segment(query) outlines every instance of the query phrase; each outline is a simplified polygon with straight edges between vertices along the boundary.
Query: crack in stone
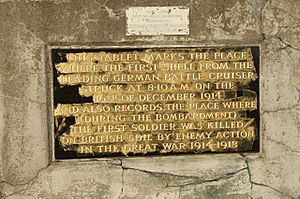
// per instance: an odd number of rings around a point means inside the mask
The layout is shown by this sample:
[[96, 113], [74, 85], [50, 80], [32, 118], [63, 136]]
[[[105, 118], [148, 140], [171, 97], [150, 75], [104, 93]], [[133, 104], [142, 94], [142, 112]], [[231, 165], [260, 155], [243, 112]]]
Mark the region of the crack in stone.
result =
[[277, 32], [274, 36], [277, 37], [278, 37], [278, 36], [284, 27], [286, 30], [298, 28], [300, 25], [296, 25], [298, 24], [294, 25], [280, 25]]
[[[264, 5], [263, 5], [261, 9], [260, 17], [261, 25], [263, 20], [263, 15], [264, 11], [267, 6], [271, 1], [272, 0], [267, 0]], [[261, 30], [262, 30], [262, 29], [261, 28]]]
[[287, 145], [278, 141], [275, 140], [266, 135], [265, 134], [265, 138], [266, 138], [271, 141], [276, 143], [277, 144], [282, 146], [288, 150], [292, 152], [299, 153], [300, 153], [300, 151], [296, 150], [295, 150], [291, 148]]
[[[294, 87], [298, 92], [298, 99], [297, 104], [299, 104], [300, 106], [300, 88], [298, 88], [298, 86], [294, 84], [293, 83], [292, 79], [293, 75], [291, 75], [289, 79], [291, 81], [289, 81], [292, 87]], [[294, 64], [294, 63], [289, 51], [288, 52], [288, 48], [285, 49], [287, 53], [290, 58], [291, 63]], [[294, 67], [291, 67], [291, 74], [294, 74]], [[295, 26], [298, 27], [298, 26], [299, 25]], [[296, 50], [293, 48], [292, 48], [292, 49]], [[278, 38], [280, 38], [279, 36]], [[296, 63], [295, 65], [297, 65]]]
[[[224, 179], [227, 179], [233, 177], [230, 175], [236, 174], [236, 173], [246, 169], [247, 168], [243, 168], [232, 173], [228, 173], [221, 177], [212, 179], [210, 180], [204, 180], [201, 178], [196, 176], [182, 175], [170, 173], [164, 172], [155, 172], [141, 169], [130, 167], [128, 167], [122, 166], [122, 169], [127, 170], [133, 170], [149, 174], [149, 175], [160, 176], [165, 176], [178, 177], [191, 179], [204, 181], [203, 182], [203, 183], [217, 181]], [[201, 183], [196, 183], [199, 184]], [[169, 187], [171, 187], [170, 185]]]
[[250, 184], [251, 191], [253, 189], [252, 178], [252, 176], [250, 170], [249, 163], [247, 157], [247, 156], [242, 153], [239, 153], [239, 154], [244, 160], [246, 165], [247, 173], [248, 171], [248, 176]]
[[273, 110], [266, 110], [261, 112], [261, 115], [271, 113], [276, 113], [280, 111], [291, 110], [297, 108], [299, 106], [300, 106], [298, 102], [297, 104], [293, 105], [294, 106], [284, 108], [280, 108]]
[[199, 5], [197, 0], [190, 0], [189, 4], [191, 8], [197, 10], [199, 13], [200, 11], [198, 7], [199, 6], [201, 5]]
[[12, 183], [8, 181], [6, 181], [4, 180], [5, 183], [7, 183], [12, 186], [25, 186], [29, 184], [35, 180], [37, 179], [41, 172], [47, 169], [51, 164], [48, 164], [48, 165], [42, 168], [40, 168], [34, 176], [28, 180], [26, 181], [28, 182], [20, 183]]
[[[261, 0], [257, 1], [247, 0], [247, 1], [251, 6], [255, 13], [256, 18], [259, 20], [259, 28], [260, 32], [262, 32], [263, 20], [263, 12], [266, 6], [270, 0]], [[261, 38], [260, 42], [264, 40], [265, 39], [265, 35], [263, 34], [261, 34]]]
[[[159, 172], [149, 171], [147, 170], [124, 166], [122, 159], [117, 159], [121, 162], [119, 163], [113, 163], [108, 161], [109, 164], [113, 165], [117, 165], [121, 167], [123, 171], [124, 170], [132, 170], [141, 172], [146, 173], [153, 176], [162, 178], [164, 182], [165, 182], [167, 186], [164, 188], [176, 187], [183, 188], [181, 187], [196, 185], [208, 183], [215, 182], [222, 180], [230, 179], [231, 178], [238, 173], [243, 171], [247, 169], [247, 167], [244, 167], [236, 171], [227, 173], [217, 178], [210, 179], [206, 180], [200, 177], [196, 176], [184, 175], [180, 175], [171, 173], [163, 172]], [[191, 183], [187, 183], [178, 185], [168, 185], [167, 181], [164, 180], [165, 175], [166, 176], [171, 177], [178, 177], [182, 178], [191, 179], [195, 181], [196, 182]]]
[[182, 189], [183, 188], [179, 187], [179, 194], [178, 195], [179, 199], [181, 199]]
[[14, 183], [4, 180], [0, 181], [0, 185], [5, 183], [13, 187], [20, 187], [20, 189], [11, 193], [7, 195], [2, 196], [4, 197], [8, 197], [14, 195], [23, 191], [27, 189], [28, 189], [29, 184], [34, 182], [38, 177], [42, 171], [46, 170], [51, 164], [50, 162], [48, 165], [42, 168], [40, 168], [34, 176], [35, 177], [33, 177], [26, 182], [22, 183]]
[[276, 37], [281, 43], [285, 45], [285, 47], [279, 48], [279, 50], [283, 50], [289, 48], [291, 48], [295, 50], [299, 51], [300, 49], [295, 47], [283, 40], [283, 38], [277, 35], [275, 35], [275, 39]]
[[[124, 193], [124, 188], [125, 182], [124, 177], [125, 171], [124, 173], [125, 169], [123, 167], [123, 162], [121, 158], [116, 158], [112, 160], [106, 160], [106, 163], [110, 165], [119, 166], [120, 166], [122, 170], [121, 177], [122, 181], [122, 185], [119, 196], [118, 195], [118, 199], [120, 199]], [[113, 162], [115, 161], [119, 161], [119, 163]]]
[[[27, 187], [23, 187], [25, 188], [22, 188], [9, 194], [5, 195], [5, 194], [0, 192], [0, 197], [4, 197], [3, 198], [11, 196], [19, 193], [27, 189]], [[0, 185], [5, 183], [10, 185], [11, 186], [16, 186], [6, 181], [2, 181], [1, 180]]]
[[296, 199], [296, 198], [291, 196], [287, 194], [272, 187], [268, 185], [262, 183], [258, 183], [253, 181], [251, 183], [257, 186], [261, 186], [266, 187], [284, 196], [291, 199]]
[[[25, 23], [20, 21], [20, 17], [16, 17], [15, 14], [14, 14], [17, 7], [16, 2], [13, 0], [11, 0], [12, 6], [11, 10], [9, 11], [11, 16], [12, 21], [13, 21], [19, 26], [16, 26], [16, 29], [17, 35], [14, 35], [15, 39], [20, 40], [18, 41], [23, 42], [26, 40], [21, 40], [23, 39], [19, 38], [19, 34], [29, 33], [34, 40], [36, 40], [31, 43], [33, 46], [29, 48], [27, 44], [28, 49], [33, 52], [33, 48], [34, 50], [37, 46], [40, 47], [46, 43], [36, 35], [33, 31], [29, 29]], [[36, 67], [43, 66], [44, 66], [44, 63], [38, 59], [32, 57], [29, 59], [34, 59], [31, 61], [36, 61], [38, 64], [35, 63], [34, 65], [39, 65]], [[38, 72], [34, 73], [21, 73], [17, 71], [13, 74], [6, 74], [11, 77], [12, 77], [16, 74], [39, 74]], [[5, 42], [12, 42], [15, 40], [9, 41], [11, 40], [7, 41]], [[41, 70], [38, 68], [34, 69], [37, 70]], [[44, 71], [43, 73], [39, 73], [41, 74], [45, 74]], [[14, 49], [16, 46], [13, 47], [13, 48]], [[20, 70], [22, 69], [17, 69]]]
[[[269, 38], [274, 38], [278, 40], [280, 40], [278, 41], [286, 46], [279, 48], [276, 50], [274, 51], [278, 51], [285, 50], [288, 55], [290, 59], [291, 60], [292, 60], [290, 52], [291, 49], [298, 51], [300, 50], [300, 49], [297, 48], [292, 46], [286, 42], [279, 36], [278, 35], [283, 27], [284, 27], [288, 29], [292, 26], [282, 26], [278, 29], [280, 30], [273, 36]], [[300, 89], [299, 89], [296, 84], [295, 86], [292, 82], [292, 74], [289, 79], [290, 85], [295, 88], [298, 92], [299, 94], [298, 94], [299, 96], [296, 104], [290, 107], [284, 108], [280, 108], [276, 110], [268, 111], [263, 111], [262, 114], [272, 112], [277, 112], [277, 111], [290, 109], [297, 108], [297, 107], [300, 103]], [[300, 26], [300, 25], [295, 25], [297, 26], [293, 26], [293, 28], [298, 27]], [[290, 73], [293, 74], [293, 67], [291, 67], [292, 72]], [[296, 63], [295, 65], [297, 65]]]
[[240, 156], [244, 159], [245, 163], [248, 166], [246, 167], [248, 172], [249, 177], [249, 181], [251, 185], [251, 191], [253, 191], [253, 185], [262, 186], [266, 187], [273, 190], [274, 191], [281, 194], [282, 195], [291, 199], [297, 199], [289, 195], [288, 194], [278, 190], [268, 185], [261, 183], [255, 182], [252, 178], [252, 176], [250, 168], [249, 161], [246, 155], [242, 153], [239, 153]]
[[124, 179], [124, 172], [122, 159], [118, 159], [120, 160], [120, 165], [122, 169], [122, 175], [121, 173], [122, 177], [122, 185], [120, 194], [118, 198], [119, 199], [120, 199], [124, 192], [124, 182], [125, 184]]
[[10, 12], [12, 16], [12, 18], [15, 22], [16, 21], [17, 24], [24, 27], [25, 31], [28, 31], [30, 35], [34, 38], [35, 38], [40, 41], [41, 41], [42, 45], [43, 44], [45, 43], [34, 33], [29, 29], [27, 27], [25, 23], [20, 21], [15, 18], [14, 12], [16, 8], [16, 2], [12, 0], [11, 2], [13, 3], [13, 7]]
[[196, 181], [192, 183], [186, 183], [178, 185], [174, 185], [168, 186], [168, 188], [171, 187], [177, 187], [182, 188], [187, 186], [191, 186], [203, 184], [217, 182], [223, 180], [228, 180], [230, 179], [240, 172], [245, 171], [246, 169], [246, 167], [243, 168], [238, 170], [234, 172], [226, 173], [225, 175], [219, 176], [221, 177], [206, 180], [195, 176], [191, 177]]
[[114, 10], [110, 8], [106, 5], [109, 0], [107, 0], [103, 3], [102, 4], [98, 2], [96, 1], [98, 0], [95, 0], [95, 3], [100, 6], [101, 9], [104, 10], [108, 13], [109, 17], [114, 19], [119, 20], [120, 18], [120, 14], [119, 14], [115, 12], [114, 11]]

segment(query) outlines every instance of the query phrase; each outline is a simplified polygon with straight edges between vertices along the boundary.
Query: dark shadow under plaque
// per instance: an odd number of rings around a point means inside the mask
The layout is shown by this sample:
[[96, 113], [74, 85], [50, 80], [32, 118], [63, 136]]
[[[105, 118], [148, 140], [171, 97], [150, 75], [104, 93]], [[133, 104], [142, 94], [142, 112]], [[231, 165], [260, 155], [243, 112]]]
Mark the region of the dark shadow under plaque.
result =
[[245, 47], [217, 48], [194, 48], [182, 47], [170, 48], [146, 48], [52, 49], [52, 61], [54, 85], [54, 121], [55, 159], [86, 158], [97, 157], [161, 155], [238, 152], [259, 152], [259, 47]]

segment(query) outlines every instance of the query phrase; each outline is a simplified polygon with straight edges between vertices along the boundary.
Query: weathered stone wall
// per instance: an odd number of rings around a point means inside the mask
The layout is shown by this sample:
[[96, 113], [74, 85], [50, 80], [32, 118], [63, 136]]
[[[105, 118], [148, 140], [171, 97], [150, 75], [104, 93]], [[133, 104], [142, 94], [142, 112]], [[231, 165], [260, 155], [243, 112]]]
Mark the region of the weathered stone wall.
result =
[[[0, 198], [181, 198], [279, 198], [300, 198], [300, 53], [300, 0], [227, 0], [178, 0], [174, 1], [148, 0], [135, 1], [128, 0], [0, 0], [0, 157]], [[116, 158], [101, 160], [74, 160], [59, 162], [51, 162], [51, 147], [49, 143], [49, 105], [51, 101], [49, 80], [50, 70], [48, 47], [52, 45], [91, 45], [95, 46], [150, 45], [174, 45], [176, 44], [187, 45], [214, 46], [223, 45], [234, 46], [252, 44], [259, 44], [261, 48], [260, 95], [261, 101], [261, 152], [256, 154], [193, 155], [165, 157]], [[129, 6], [183, 6], [190, 7], [190, 36], [125, 36], [125, 9]]]

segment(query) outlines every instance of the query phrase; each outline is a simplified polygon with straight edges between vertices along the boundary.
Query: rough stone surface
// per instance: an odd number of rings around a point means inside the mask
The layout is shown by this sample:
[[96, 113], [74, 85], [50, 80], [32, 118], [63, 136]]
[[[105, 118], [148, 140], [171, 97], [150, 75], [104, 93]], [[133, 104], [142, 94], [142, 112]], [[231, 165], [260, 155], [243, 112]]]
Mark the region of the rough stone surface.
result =
[[[226, 1], [220, 0], [177, 0], [173, 1], [149, 0], [136, 1], [130, 0], [22, 0], [0, 0], [0, 161], [0, 198], [101, 198], [121, 198], [125, 199], [136, 198], [180, 198], [184, 199], [195, 198], [278, 198], [296, 199], [300, 197], [300, 76], [300, 1], [296, 0], [230, 0]], [[56, 162], [51, 162], [51, 147], [49, 143], [49, 110], [51, 88], [49, 83], [50, 69], [47, 46], [56, 45], [91, 45], [96, 46], [119, 45], [172, 45], [170, 44], [199, 45], [236, 45], [259, 44], [261, 48], [260, 90], [261, 106], [261, 151], [257, 154], [235, 154], [129, 158]], [[190, 10], [190, 36], [125, 36], [125, 8], [131, 6], [147, 6], [188, 6]]]

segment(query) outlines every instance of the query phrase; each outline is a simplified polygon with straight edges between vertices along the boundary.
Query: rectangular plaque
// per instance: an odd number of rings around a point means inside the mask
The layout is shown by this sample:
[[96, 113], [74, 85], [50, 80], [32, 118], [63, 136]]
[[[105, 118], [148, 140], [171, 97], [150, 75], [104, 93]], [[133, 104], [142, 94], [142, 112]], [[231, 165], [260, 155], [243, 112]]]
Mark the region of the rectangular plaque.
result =
[[126, 35], [185, 35], [189, 34], [189, 7], [178, 7], [170, 6], [168, 7], [131, 7], [126, 9], [126, 14], [127, 26]]
[[94, 49], [52, 49], [52, 55], [54, 86], [54, 121], [55, 159], [95, 157], [149, 155], [187, 154], [237, 152], [257, 152], [259, 148], [259, 83], [258, 79], [259, 69], [259, 47], [209, 48], [186, 47], [170, 47], [166, 48], [116, 48]]

